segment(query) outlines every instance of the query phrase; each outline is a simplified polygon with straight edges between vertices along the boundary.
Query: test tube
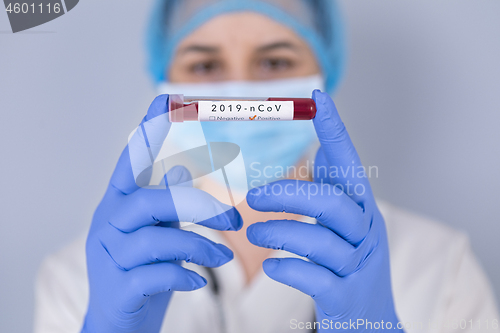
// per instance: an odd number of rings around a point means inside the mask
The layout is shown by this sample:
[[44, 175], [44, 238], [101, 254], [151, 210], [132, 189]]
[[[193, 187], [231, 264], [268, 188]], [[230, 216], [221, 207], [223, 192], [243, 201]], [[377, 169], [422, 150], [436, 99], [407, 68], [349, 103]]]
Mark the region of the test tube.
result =
[[169, 118], [171, 122], [198, 121], [272, 121], [295, 120], [309, 120], [315, 117], [316, 113], [316, 106], [314, 101], [310, 98], [287, 98], [269, 97], [261, 98], [253, 97], [249, 98], [227, 97], [195, 97], [185, 96], [181, 94], [171, 94], [169, 97]]

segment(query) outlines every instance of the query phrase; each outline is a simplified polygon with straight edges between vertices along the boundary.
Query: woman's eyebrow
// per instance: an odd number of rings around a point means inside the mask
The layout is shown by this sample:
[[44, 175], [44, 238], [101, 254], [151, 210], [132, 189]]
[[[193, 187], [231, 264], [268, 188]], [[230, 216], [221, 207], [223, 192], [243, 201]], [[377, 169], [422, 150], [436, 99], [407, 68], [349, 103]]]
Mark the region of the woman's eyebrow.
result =
[[200, 53], [210, 53], [210, 54], [219, 52], [220, 50], [218, 47], [202, 45], [191, 45], [183, 48], [179, 50], [179, 53], [182, 54], [193, 52]]
[[257, 50], [257, 52], [266, 52], [273, 51], [277, 49], [286, 49], [297, 50], [297, 46], [287, 41], [277, 41], [279, 42], [274, 42], [266, 45], [260, 46]]

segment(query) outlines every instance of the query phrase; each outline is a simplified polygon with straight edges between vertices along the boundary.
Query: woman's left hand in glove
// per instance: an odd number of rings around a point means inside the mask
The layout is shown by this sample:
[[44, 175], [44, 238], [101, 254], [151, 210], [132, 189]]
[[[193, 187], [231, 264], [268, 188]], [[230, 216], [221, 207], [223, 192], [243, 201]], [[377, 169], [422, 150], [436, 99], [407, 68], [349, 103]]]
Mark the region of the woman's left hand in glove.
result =
[[317, 108], [317, 115], [313, 121], [321, 146], [316, 157], [313, 182], [294, 180], [281, 180], [250, 190], [247, 196], [248, 204], [255, 210], [269, 212], [287, 212], [311, 217], [317, 219], [317, 225], [291, 220], [274, 220], [252, 224], [247, 230], [248, 240], [257, 246], [283, 250], [302, 256], [305, 260], [296, 258], [268, 259], [263, 262], [263, 269], [270, 278], [299, 290], [315, 299], [317, 328], [319, 332], [342, 329], [347, 331], [368, 332], [383, 328], [400, 331], [394, 305], [391, 286], [388, 242], [384, 220], [377, 207], [365, 170], [331, 99], [327, 94], [314, 90], [313, 95]]

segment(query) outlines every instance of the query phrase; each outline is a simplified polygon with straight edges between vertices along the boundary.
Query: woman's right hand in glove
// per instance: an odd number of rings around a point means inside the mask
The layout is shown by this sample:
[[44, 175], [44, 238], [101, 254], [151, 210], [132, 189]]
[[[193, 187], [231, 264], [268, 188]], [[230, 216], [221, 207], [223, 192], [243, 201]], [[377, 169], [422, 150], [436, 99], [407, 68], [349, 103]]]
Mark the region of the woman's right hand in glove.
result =
[[[141, 188], [137, 185], [134, 168], [146, 169], [159, 150], [168, 132], [170, 125], [166, 119], [168, 95], [161, 95], [154, 100], [137, 132], [137, 136], [123, 151], [102, 201], [95, 212], [86, 245], [87, 265], [90, 290], [89, 304], [82, 331], [95, 333], [104, 332], [159, 332], [167, 306], [173, 291], [193, 291], [206, 285], [206, 280], [195, 272], [183, 268], [179, 263], [183, 260], [209, 267], [218, 267], [233, 259], [233, 252], [223, 245], [215, 243], [195, 233], [179, 229], [177, 225], [179, 221], [194, 222], [207, 227], [219, 230], [239, 230], [243, 221], [235, 207], [229, 208], [205, 192], [185, 185], [191, 177], [187, 169], [180, 166], [172, 168], [165, 177], [166, 188], [160, 189]], [[140, 149], [147, 151], [150, 155], [141, 153]]]

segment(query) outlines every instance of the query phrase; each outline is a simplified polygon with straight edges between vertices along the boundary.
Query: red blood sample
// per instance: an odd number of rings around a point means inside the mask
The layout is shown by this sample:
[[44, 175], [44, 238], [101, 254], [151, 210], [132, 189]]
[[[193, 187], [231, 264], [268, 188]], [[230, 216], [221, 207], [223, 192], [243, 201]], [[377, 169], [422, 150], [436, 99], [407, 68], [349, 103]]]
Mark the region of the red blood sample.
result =
[[293, 120], [309, 120], [314, 118], [316, 114], [316, 106], [314, 100], [310, 98], [279, 98], [273, 97], [265, 99], [255, 99], [251, 98], [247, 99], [243, 98], [230, 98], [230, 97], [222, 99], [205, 97], [185, 97], [181, 95], [170, 95], [169, 102], [170, 120], [174, 122], [191, 121], [198, 121], [198, 101], [203, 100], [209, 100], [246, 101], [244, 100], [253, 101], [274, 101], [278, 102], [285, 101], [293, 101], [294, 105], [294, 113]]

